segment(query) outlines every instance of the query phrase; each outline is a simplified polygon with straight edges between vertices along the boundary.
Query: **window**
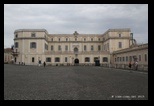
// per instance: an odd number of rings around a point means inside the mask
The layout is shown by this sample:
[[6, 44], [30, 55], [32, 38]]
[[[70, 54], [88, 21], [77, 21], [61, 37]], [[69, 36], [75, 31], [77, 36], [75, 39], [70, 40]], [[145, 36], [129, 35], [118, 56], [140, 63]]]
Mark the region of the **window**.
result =
[[60, 58], [58, 57], [56, 57], [55, 60], [55, 62], [60, 62]]
[[119, 42], [119, 48], [122, 48], [122, 42]]
[[75, 41], [77, 41], [77, 38], [75, 38]]
[[68, 46], [66, 45], [65, 47], [65, 51], [68, 51]]
[[93, 45], [91, 45], [91, 51], [93, 51]]
[[102, 50], [101, 49], [101, 46], [99, 44], [98, 46], [98, 51]]
[[65, 57], [65, 62], [67, 62], [67, 57]]
[[119, 37], [121, 37], [121, 34], [119, 34]]
[[32, 57], [32, 62], [34, 62], [34, 57]]
[[128, 56], [126, 56], [126, 63], [128, 60]]
[[85, 62], [90, 62], [90, 58], [88, 57], [86, 57], [85, 60]]
[[117, 62], [119, 62], [119, 57], [117, 57]]
[[132, 61], [132, 56], [129, 56], [129, 60]]
[[51, 46], [51, 50], [53, 51], [54, 50], [54, 46], [52, 44]]
[[93, 38], [91, 38], [91, 41], [93, 41]]
[[78, 53], [78, 48], [76, 48], [78, 47], [74, 48], [74, 53]]
[[16, 34], [15, 36], [17, 39], [18, 35], [18, 34]]
[[66, 41], [68, 41], [68, 38], [66, 38]]
[[116, 59], [115, 57], [115, 61], [116, 63]]
[[141, 61], [141, 55], [139, 55], [139, 61]]
[[15, 48], [18, 48], [18, 42], [15, 42]]
[[98, 57], [94, 57], [94, 63], [97, 59], [98, 61]]
[[103, 62], [108, 62], [108, 58], [107, 57], [103, 57]]
[[84, 41], [86, 41], [86, 38], [84, 38]]
[[145, 54], [145, 61], [147, 61], [147, 54]]
[[100, 41], [100, 38], [98, 38], [98, 41]]
[[47, 57], [46, 60], [46, 62], [51, 62], [51, 58], [49, 57]]
[[58, 49], [59, 50], [61, 50], [61, 46], [59, 44]]
[[53, 41], [53, 38], [51, 38], [51, 41]]
[[120, 63], [121, 61], [121, 56], [120, 58]]
[[30, 44], [30, 48], [36, 48], [36, 42], [31, 42]]
[[123, 56], [123, 61], [125, 61], [125, 58]]
[[84, 51], [86, 51], [86, 45], [84, 45]]
[[59, 37], [59, 41], [60, 43], [60, 39]]
[[36, 37], [35, 33], [31, 33], [31, 37]]
[[45, 42], [45, 49], [48, 50], [48, 46]]

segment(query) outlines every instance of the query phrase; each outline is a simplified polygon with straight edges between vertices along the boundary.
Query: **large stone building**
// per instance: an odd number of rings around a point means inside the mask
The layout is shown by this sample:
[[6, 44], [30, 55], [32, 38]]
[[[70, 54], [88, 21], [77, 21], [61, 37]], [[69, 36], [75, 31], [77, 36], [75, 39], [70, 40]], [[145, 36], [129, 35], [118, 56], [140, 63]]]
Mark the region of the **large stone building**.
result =
[[125, 28], [123, 29], [111, 29], [107, 30], [104, 34], [81, 34], [76, 31], [74, 33], [70, 34], [48, 34], [47, 30], [43, 29], [23, 29], [15, 30], [14, 35], [14, 50], [13, 54], [15, 63], [17, 63], [17, 64], [22, 62], [28, 65], [37, 65], [40, 59], [43, 64], [44, 60], [48, 65], [72, 65], [76, 64], [83, 65], [94, 65], [96, 59], [100, 60], [100, 64], [104, 64], [115, 63], [115, 58], [117, 58], [116, 51], [117, 51], [129, 48], [132, 44], [132, 41], [134, 41], [130, 35], [131, 30], [129, 28]]
[[12, 52], [13, 50], [10, 48], [5, 48], [4, 51], [4, 63], [11, 63], [13, 59]]

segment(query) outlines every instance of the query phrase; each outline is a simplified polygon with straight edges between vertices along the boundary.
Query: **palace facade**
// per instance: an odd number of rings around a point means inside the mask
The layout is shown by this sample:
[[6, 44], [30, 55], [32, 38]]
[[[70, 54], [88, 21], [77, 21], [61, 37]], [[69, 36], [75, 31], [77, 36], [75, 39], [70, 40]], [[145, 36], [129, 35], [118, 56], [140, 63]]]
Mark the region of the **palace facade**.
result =
[[[128, 49], [134, 45], [136, 45], [134, 39], [130, 35], [132, 34], [130, 29], [129, 28], [126, 28], [122, 29], [109, 29], [103, 34], [81, 34], [76, 31], [74, 33], [70, 34], [49, 34], [47, 30], [43, 29], [21, 29], [15, 30], [14, 35], [14, 52], [12, 52], [13, 58], [14, 56], [14, 61], [16, 64], [24, 62], [27, 65], [37, 65], [40, 60], [42, 64], [44, 61], [49, 65], [76, 65], [74, 64], [83, 65], [94, 65], [95, 63], [95, 59], [100, 60], [100, 64], [107, 64], [116, 63], [116, 57], [117, 59], [119, 54], [118, 54], [120, 50]], [[126, 58], [126, 56], [122, 55], [122, 57]]]

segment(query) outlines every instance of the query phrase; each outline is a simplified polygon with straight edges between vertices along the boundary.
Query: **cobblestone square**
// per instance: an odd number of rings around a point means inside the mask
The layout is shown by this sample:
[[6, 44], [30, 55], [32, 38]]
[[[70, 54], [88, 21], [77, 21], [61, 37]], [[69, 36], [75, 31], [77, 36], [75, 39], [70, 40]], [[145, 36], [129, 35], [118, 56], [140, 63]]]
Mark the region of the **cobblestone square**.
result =
[[116, 69], [100, 67], [98, 66], [48, 66], [44, 68], [45, 67], [33, 66], [24, 66], [4, 64], [4, 100], [148, 100], [148, 73], [140, 72], [136, 72], [134, 71], [131, 73], [127, 70]]

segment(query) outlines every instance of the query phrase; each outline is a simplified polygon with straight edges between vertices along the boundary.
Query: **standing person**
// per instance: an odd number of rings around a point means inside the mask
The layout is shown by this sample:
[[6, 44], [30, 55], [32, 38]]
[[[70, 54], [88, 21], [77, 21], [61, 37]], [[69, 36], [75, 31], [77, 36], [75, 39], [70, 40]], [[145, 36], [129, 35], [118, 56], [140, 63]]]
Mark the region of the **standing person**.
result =
[[135, 65], [135, 70], [138, 70], [138, 62], [136, 60]]
[[130, 72], [132, 72], [131, 67], [131, 60], [129, 63]]
[[45, 60], [44, 62], [44, 68], [46, 65]]

